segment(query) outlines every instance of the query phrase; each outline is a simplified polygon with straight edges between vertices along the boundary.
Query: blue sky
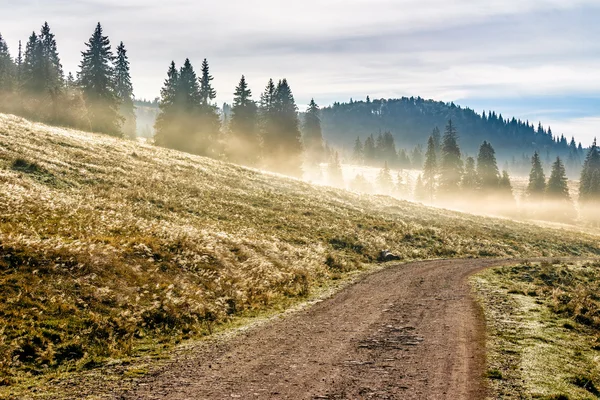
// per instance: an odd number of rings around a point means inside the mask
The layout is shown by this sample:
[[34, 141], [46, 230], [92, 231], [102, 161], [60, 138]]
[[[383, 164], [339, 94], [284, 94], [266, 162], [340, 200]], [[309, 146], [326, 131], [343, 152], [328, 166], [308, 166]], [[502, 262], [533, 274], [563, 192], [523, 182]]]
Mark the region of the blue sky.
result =
[[586, 146], [600, 130], [600, 0], [305, 0], [301, 1], [259, 0], [232, 0], [220, 2], [201, 2], [186, 0], [78, 0], [0, 0], [0, 31], [15, 54], [19, 39], [24, 40], [47, 19], [56, 34], [65, 70], [76, 72], [80, 52], [97, 22], [101, 21], [114, 45], [123, 40], [129, 50], [136, 96], [150, 98], [158, 95], [170, 60], [180, 65], [187, 56], [198, 69], [203, 58], [209, 58], [220, 103], [231, 100], [233, 90], [241, 74], [245, 74], [257, 98], [269, 78], [288, 77], [299, 105], [307, 104], [312, 96], [321, 106], [351, 98], [417, 96], [455, 102], [479, 111], [493, 109], [504, 114], [550, 125], [554, 132], [576, 137]]

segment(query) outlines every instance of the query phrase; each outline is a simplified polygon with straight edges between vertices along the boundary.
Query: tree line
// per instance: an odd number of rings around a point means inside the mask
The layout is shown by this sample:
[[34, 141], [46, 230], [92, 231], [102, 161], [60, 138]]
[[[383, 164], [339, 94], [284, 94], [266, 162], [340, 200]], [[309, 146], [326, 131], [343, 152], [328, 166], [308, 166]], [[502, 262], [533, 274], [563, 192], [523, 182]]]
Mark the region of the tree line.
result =
[[[475, 198], [484, 206], [489, 203], [492, 208], [497, 208], [497, 204], [501, 204], [504, 209], [514, 214], [516, 209], [515, 199], [509, 174], [506, 170], [500, 171], [498, 167], [494, 148], [486, 140], [480, 145], [477, 158], [467, 157], [464, 161], [458, 141], [458, 131], [451, 119], [447, 124], [441, 142], [437, 140], [439, 132], [437, 127], [429, 138], [422, 172], [417, 179], [414, 196], [418, 200], [431, 202], [440, 201], [446, 204], [454, 202], [472, 203], [469, 199]], [[530, 160], [529, 179], [524, 200], [525, 211], [529, 217], [562, 221], [572, 221], [578, 216], [568, 188], [568, 179], [564, 162], [559, 155], [552, 164], [549, 180], [546, 177], [540, 155], [535, 151]], [[579, 187], [579, 206], [582, 218], [598, 221], [597, 208], [600, 204], [600, 153], [595, 140], [588, 152], [581, 171]]]
[[7, 45], [0, 33], [0, 111], [11, 113], [53, 124], [67, 126], [110, 134], [116, 136], [135, 137], [136, 123], [133, 101], [133, 90], [130, 73], [130, 65], [125, 45], [121, 42], [113, 53], [109, 38], [104, 35], [102, 25], [98, 23], [81, 54], [81, 60], [76, 77], [70, 72], [65, 76], [60, 59], [55, 36], [47, 22], [42, 25], [40, 33], [32, 32], [27, 41], [24, 50], [20, 40], [17, 55], [13, 60]]
[[[233, 105], [229, 111], [230, 118], [224, 120], [214, 102], [216, 95], [208, 61], [204, 59], [199, 77], [187, 58], [181, 67], [171, 62], [158, 101], [159, 110], [154, 125], [154, 141], [157, 145], [195, 154], [228, 160], [249, 166], [261, 167], [293, 176], [301, 176], [304, 161], [313, 166], [327, 159], [330, 150], [324, 146], [321, 127], [319, 106], [312, 100], [301, 124], [296, 102], [287, 79], [269, 80], [259, 100], [254, 100], [244, 75], [235, 89]], [[113, 55], [109, 38], [105, 36], [100, 22], [86, 44], [76, 77], [70, 73], [65, 77], [58, 53], [55, 37], [46, 22], [38, 35], [34, 31], [28, 41], [23, 55], [20, 43], [18, 56], [13, 59], [4, 40], [0, 34], [0, 111], [12, 113], [41, 121], [119, 136], [136, 137], [135, 106], [127, 51], [122, 41]]]
[[583, 146], [572, 138], [568, 140], [564, 135], [556, 135], [551, 128], [514, 118], [507, 118], [493, 111], [484, 112], [480, 114], [469, 108], [465, 108], [454, 104], [422, 99], [418, 97], [405, 97], [398, 99], [371, 99], [367, 97], [366, 101], [335, 102], [332, 106], [323, 108], [322, 113], [323, 134], [332, 143], [339, 146], [353, 146], [356, 137], [368, 132], [388, 132], [396, 141], [397, 146], [412, 149], [419, 145], [425, 146], [423, 139], [428, 137], [435, 126], [442, 126], [451, 118], [461, 129], [461, 135], [464, 140], [463, 152], [476, 155], [480, 143], [484, 141], [495, 143], [498, 158], [509, 163], [510, 170], [514, 173], [526, 172], [531, 155], [536, 151], [543, 156], [543, 161], [548, 167], [556, 156], [560, 156], [565, 162], [567, 173], [574, 177], [579, 173], [585, 154]]

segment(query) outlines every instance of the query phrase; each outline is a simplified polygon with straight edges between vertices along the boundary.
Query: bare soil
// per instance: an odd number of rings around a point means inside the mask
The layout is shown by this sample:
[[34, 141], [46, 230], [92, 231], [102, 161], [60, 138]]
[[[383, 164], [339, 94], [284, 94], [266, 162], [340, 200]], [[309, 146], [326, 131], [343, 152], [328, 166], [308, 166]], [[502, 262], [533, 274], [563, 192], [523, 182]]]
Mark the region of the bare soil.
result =
[[137, 382], [134, 388], [116, 396], [122, 399], [432, 399], [480, 399], [485, 397], [485, 328], [483, 318], [466, 278], [480, 269], [503, 264], [507, 261], [471, 259], [430, 261], [393, 266], [368, 276], [333, 297], [300, 312], [289, 315], [218, 343], [208, 343], [182, 356]]

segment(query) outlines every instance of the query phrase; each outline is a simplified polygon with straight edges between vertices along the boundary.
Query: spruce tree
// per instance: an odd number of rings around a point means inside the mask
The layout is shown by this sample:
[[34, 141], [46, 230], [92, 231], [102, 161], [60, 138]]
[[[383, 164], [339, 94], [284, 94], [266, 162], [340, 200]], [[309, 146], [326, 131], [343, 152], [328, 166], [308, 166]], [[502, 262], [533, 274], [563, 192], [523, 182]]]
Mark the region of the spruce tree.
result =
[[115, 89], [113, 59], [109, 38], [103, 34], [103, 28], [99, 22], [86, 45], [86, 50], [82, 52], [82, 58], [78, 79], [88, 110], [88, 117], [91, 130], [106, 133], [117, 136], [122, 136], [121, 128], [122, 120], [118, 112], [119, 102]]
[[442, 147], [442, 139], [440, 131], [438, 127], [437, 126], [433, 129], [432, 136], [434, 141], [435, 147], [436, 155], [438, 159], [441, 159], [442, 153], [441, 155]]
[[419, 169], [419, 170], [423, 168], [424, 161], [424, 157], [423, 150], [421, 144], [418, 144], [413, 150], [410, 157], [411, 161], [411, 165], [413, 169]]
[[230, 131], [231, 137], [229, 144], [229, 151], [233, 160], [242, 164], [252, 166], [256, 165], [258, 161], [260, 148], [259, 146], [258, 125], [258, 109], [256, 103], [252, 98], [252, 93], [248, 86], [244, 75], [243, 74], [235, 90], [233, 104], [231, 111]]
[[276, 143], [277, 137], [275, 107], [274, 107], [276, 88], [273, 79], [270, 78], [261, 96], [259, 106], [259, 118], [263, 147], [263, 161], [265, 161], [268, 155], [272, 155], [276, 150]]
[[15, 85], [15, 66], [12, 59], [7, 45], [4, 39], [0, 33], [0, 106], [4, 102], [3, 98], [7, 98], [8, 93], [12, 91]]
[[161, 90], [161, 94], [159, 104], [159, 113], [155, 122], [155, 136], [154, 138], [155, 144], [163, 147], [176, 148], [177, 138], [179, 131], [177, 126], [178, 118], [177, 90], [178, 86], [179, 72], [174, 61], [172, 61], [169, 68], [166, 79]]
[[570, 202], [570, 197], [568, 187], [568, 179], [567, 179], [565, 167], [559, 156], [556, 160], [552, 165], [551, 176], [549, 177], [546, 189], [546, 194], [547, 198], [554, 200], [569, 200]]
[[570, 221], [576, 217], [576, 212], [569, 193], [568, 184], [568, 180], [565, 167], [559, 156], [553, 164], [550, 177], [549, 177], [546, 189], [546, 197], [549, 208], [547, 211], [548, 217], [550, 219], [562, 221]]
[[44, 81], [44, 87], [51, 95], [55, 95], [62, 89], [64, 78], [63, 70], [58, 53], [55, 37], [50, 28], [47, 22], [45, 22], [41, 29], [39, 40], [41, 48], [42, 59], [41, 61], [42, 65], [41, 69], [43, 75], [41, 79]]
[[357, 138], [354, 145], [353, 152], [353, 161], [360, 165], [363, 164], [364, 160], [364, 147], [360, 139], [360, 137], [357, 137]]
[[423, 170], [423, 176], [422, 181], [425, 191], [427, 195], [427, 199], [431, 201], [434, 199], [436, 188], [436, 179], [438, 172], [438, 165], [435, 144], [435, 140], [434, 136], [430, 136], [428, 142], [427, 150], [425, 156], [425, 160]]
[[327, 171], [328, 181], [329, 185], [337, 187], [343, 187], [344, 185], [343, 175], [338, 153], [336, 150], [329, 161]]
[[415, 200], [419, 201], [423, 201], [428, 199], [429, 196], [426, 189], [422, 179], [422, 175], [420, 174], [419, 173], [416, 183], [414, 192], [414, 196]]
[[210, 74], [208, 61], [204, 59], [202, 65], [202, 74], [199, 81], [200, 82], [199, 91], [200, 106], [197, 124], [198, 135], [197, 136], [198, 140], [195, 145], [194, 150], [196, 154], [218, 157], [220, 152], [219, 144], [220, 122], [217, 107], [210, 102], [216, 98], [216, 93], [211, 83], [214, 78]]
[[120, 116], [124, 119], [123, 132], [128, 138], [136, 138], [136, 119], [134, 102], [133, 89], [130, 73], [130, 64], [124, 44], [121, 41], [117, 49], [117, 56], [115, 62], [115, 86], [116, 94], [120, 102]]
[[545, 176], [539, 155], [536, 151], [531, 160], [531, 170], [529, 176], [529, 182], [527, 188], [527, 194], [530, 200], [540, 200], [543, 198], [546, 188], [546, 181]]
[[303, 141], [307, 162], [311, 165], [316, 165], [323, 161], [324, 150], [319, 107], [312, 98], [304, 117], [303, 132]]
[[513, 215], [515, 206], [515, 200], [509, 174], [506, 170], [503, 170], [501, 176], [499, 180], [498, 189], [498, 199], [502, 202], [503, 212], [504, 214]]
[[301, 160], [302, 151], [301, 136], [296, 104], [290, 87], [286, 79], [279, 80], [275, 93], [273, 103], [273, 108], [276, 137], [272, 138], [273, 142], [269, 147], [275, 151], [267, 155], [270, 160], [269, 168], [276, 171], [289, 175], [298, 177], [302, 175]]
[[467, 157], [465, 164], [465, 172], [462, 178], [461, 185], [462, 189], [467, 192], [473, 192], [480, 188], [479, 187], [480, 180], [477, 173], [475, 165], [475, 161], [473, 157]]
[[386, 194], [390, 194], [394, 187], [390, 169], [387, 162], [388, 161], [384, 161], [384, 166], [380, 171], [377, 177], [377, 185], [380, 192]]
[[596, 139], [594, 139], [586, 157], [581, 174], [579, 192], [579, 199], [583, 206], [596, 205], [600, 202], [600, 151], [597, 145]]
[[374, 138], [372, 134], [365, 140], [364, 147], [364, 161], [366, 165], [371, 165], [371, 166], [375, 163], [376, 159], [376, 147]]
[[440, 174], [439, 191], [441, 195], [446, 197], [456, 195], [458, 191], [462, 176], [462, 172], [463, 164], [461, 158], [461, 152], [458, 143], [458, 136], [457, 131], [451, 120], [449, 120], [444, 133], [442, 148], [442, 158], [440, 166]]
[[26, 44], [23, 66], [22, 77], [23, 82], [22, 87], [29, 95], [42, 93], [44, 88], [43, 71], [43, 62], [42, 45], [36, 33], [32, 32]]
[[486, 192], [495, 191], [498, 187], [500, 176], [495, 155], [495, 152], [492, 146], [486, 141], [484, 141], [480, 148], [477, 160], [477, 175], [479, 184], [481, 189]]
[[200, 94], [202, 102], [202, 105], [209, 105], [210, 101], [214, 100], [216, 97], [216, 90], [213, 88], [211, 83], [214, 79], [212, 75], [210, 75], [209, 66], [207, 59], [204, 59], [202, 65], [202, 75], [200, 79]]

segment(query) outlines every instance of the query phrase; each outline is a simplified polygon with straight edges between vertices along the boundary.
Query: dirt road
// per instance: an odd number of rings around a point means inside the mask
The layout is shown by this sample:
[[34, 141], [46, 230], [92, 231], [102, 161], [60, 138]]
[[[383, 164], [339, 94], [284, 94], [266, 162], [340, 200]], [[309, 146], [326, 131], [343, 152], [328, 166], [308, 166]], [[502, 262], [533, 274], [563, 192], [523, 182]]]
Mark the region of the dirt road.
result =
[[484, 397], [483, 376], [485, 368], [484, 327], [480, 312], [472, 297], [466, 278], [476, 270], [503, 263], [496, 260], [443, 260], [398, 265], [370, 275], [333, 297], [305, 310], [256, 328], [223, 343], [207, 345], [183, 357], [141, 381], [133, 390], [122, 395], [123, 399], [452, 399], [479, 399]]

